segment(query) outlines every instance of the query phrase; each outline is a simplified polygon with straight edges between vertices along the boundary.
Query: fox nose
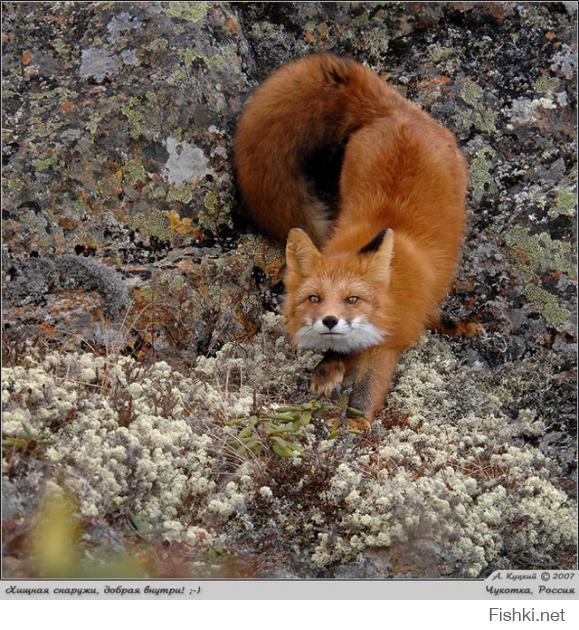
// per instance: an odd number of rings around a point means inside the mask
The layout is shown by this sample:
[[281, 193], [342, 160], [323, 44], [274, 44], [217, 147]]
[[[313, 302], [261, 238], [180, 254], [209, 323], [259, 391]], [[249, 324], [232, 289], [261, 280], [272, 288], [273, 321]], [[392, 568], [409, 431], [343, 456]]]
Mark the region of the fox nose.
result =
[[336, 326], [338, 322], [338, 318], [334, 316], [330, 315], [323, 318], [322, 321], [323, 325], [329, 329], [331, 329], [330, 330]]

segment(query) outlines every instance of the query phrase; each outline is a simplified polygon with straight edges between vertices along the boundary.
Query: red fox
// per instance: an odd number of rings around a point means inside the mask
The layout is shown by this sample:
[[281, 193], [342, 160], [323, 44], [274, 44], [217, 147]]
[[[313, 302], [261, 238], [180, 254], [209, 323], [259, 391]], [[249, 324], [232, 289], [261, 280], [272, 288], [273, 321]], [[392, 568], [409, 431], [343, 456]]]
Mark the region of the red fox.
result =
[[[375, 72], [351, 60], [324, 53], [293, 61], [274, 72], [255, 92], [242, 113], [235, 136], [235, 166], [244, 206], [259, 229], [280, 241], [287, 239], [284, 312], [288, 331], [298, 346], [326, 352], [312, 376], [312, 389], [319, 395], [331, 395], [351, 371], [355, 376], [349, 404], [351, 418], [362, 417], [352, 424], [366, 428], [384, 405], [400, 352], [418, 340], [427, 326], [449, 334], [478, 334], [477, 326], [442, 323], [438, 306], [452, 283], [463, 240], [468, 177], [466, 161], [451, 133], [385, 83]], [[345, 145], [339, 180], [338, 216], [332, 224], [328, 206], [317, 193], [304, 165], [321, 149]]]

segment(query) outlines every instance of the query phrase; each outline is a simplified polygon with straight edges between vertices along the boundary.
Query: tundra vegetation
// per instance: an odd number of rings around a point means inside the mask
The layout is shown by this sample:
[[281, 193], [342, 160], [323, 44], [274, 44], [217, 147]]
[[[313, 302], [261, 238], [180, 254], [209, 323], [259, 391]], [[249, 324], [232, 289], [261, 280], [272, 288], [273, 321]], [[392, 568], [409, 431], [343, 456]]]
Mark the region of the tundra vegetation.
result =
[[[2, 428], [3, 576], [316, 577], [479, 577], [501, 568], [576, 567], [576, 72], [575, 3], [24, 3], [3, 4], [3, 313]], [[320, 357], [295, 350], [284, 337], [280, 311], [283, 263], [281, 248], [258, 235], [240, 214], [230, 153], [235, 121], [248, 95], [272, 69], [297, 56], [326, 49], [362, 60], [455, 132], [470, 162], [469, 223], [463, 258], [444, 312], [454, 318], [476, 317], [486, 327], [486, 338], [456, 339], [428, 333], [402, 357], [387, 408], [368, 434], [350, 431], [339, 423], [345, 400], [314, 400], [308, 391], [309, 373]]]

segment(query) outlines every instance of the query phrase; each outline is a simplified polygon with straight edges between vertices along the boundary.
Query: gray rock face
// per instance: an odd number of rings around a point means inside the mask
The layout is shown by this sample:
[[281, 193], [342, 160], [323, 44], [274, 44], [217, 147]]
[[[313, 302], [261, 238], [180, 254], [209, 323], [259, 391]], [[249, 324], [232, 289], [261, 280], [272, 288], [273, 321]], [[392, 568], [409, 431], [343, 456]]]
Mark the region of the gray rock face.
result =
[[169, 183], [179, 186], [187, 182], [197, 182], [207, 175], [212, 174], [211, 170], [208, 166], [208, 161], [202, 150], [197, 147], [193, 147], [186, 142], [182, 143], [170, 136], [166, 141], [166, 147], [169, 154], [169, 158], [164, 166], [166, 178]]
[[114, 74], [118, 71], [120, 64], [118, 57], [107, 52], [106, 50], [98, 48], [88, 48], [82, 51], [81, 64], [79, 71], [80, 76], [85, 79], [94, 78], [97, 83], [102, 83], [105, 78]]
[[[82, 348], [105, 354], [110, 324], [122, 352], [143, 361], [163, 359], [186, 372], [201, 356], [214, 355], [226, 342], [247, 343], [260, 330], [263, 313], [280, 311], [282, 250], [255, 233], [240, 213], [231, 156], [235, 122], [248, 95], [274, 68], [296, 57], [322, 49], [349, 56], [368, 64], [455, 133], [470, 162], [469, 226], [456, 284], [443, 309], [454, 318], [477, 317], [488, 331], [486, 338], [442, 340], [479, 393], [501, 389], [500, 413], [519, 431], [521, 443], [541, 450], [553, 465], [558, 486], [574, 494], [576, 415], [576, 3], [168, 3], [4, 3], [3, 7], [3, 266], [5, 358], [16, 363], [23, 340], [63, 350]], [[335, 575], [353, 575], [358, 570], [351, 565], [335, 569]], [[432, 361], [419, 353], [415, 361]]]

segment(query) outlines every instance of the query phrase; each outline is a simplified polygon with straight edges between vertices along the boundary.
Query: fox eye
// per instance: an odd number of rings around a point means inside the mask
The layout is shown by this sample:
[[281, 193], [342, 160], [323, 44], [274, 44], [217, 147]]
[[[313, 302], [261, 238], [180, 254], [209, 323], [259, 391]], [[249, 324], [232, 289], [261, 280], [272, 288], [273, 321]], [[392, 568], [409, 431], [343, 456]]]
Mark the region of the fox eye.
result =
[[347, 298], [346, 301], [348, 304], [352, 304], [356, 303], [359, 299], [359, 297], [355, 296], [351, 296]]
[[310, 302], [314, 303], [318, 303], [321, 302], [321, 298], [319, 296], [315, 295], [310, 295], [308, 298]]

